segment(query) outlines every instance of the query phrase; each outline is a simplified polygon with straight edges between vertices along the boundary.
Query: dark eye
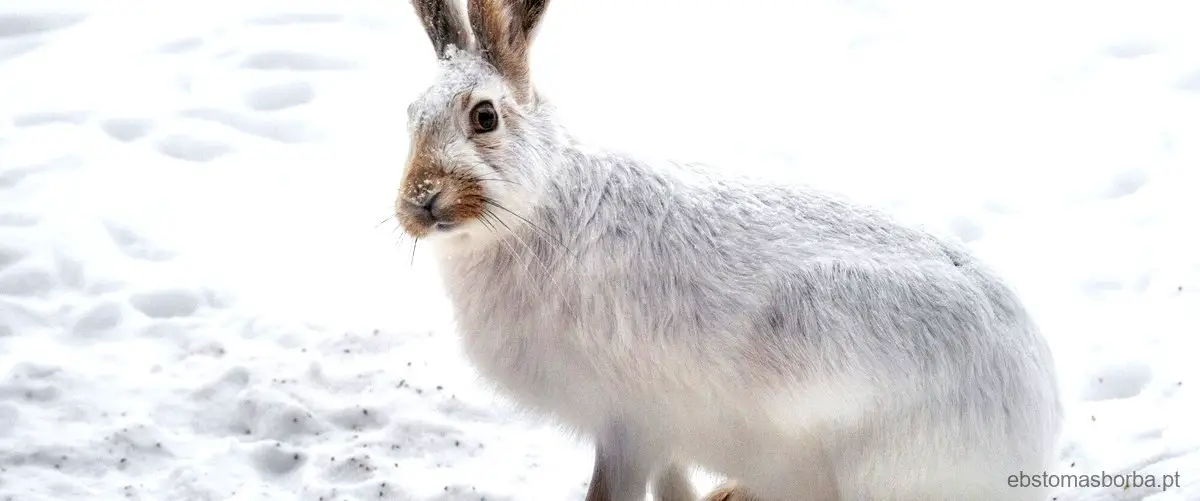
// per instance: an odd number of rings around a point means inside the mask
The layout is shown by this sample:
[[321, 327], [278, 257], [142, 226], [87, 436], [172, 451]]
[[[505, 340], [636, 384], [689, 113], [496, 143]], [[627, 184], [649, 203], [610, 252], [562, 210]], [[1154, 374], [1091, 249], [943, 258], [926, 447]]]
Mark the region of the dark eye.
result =
[[470, 113], [470, 117], [473, 130], [476, 133], [485, 133], [493, 131], [499, 126], [499, 118], [491, 102], [489, 101], [482, 101], [473, 107]]

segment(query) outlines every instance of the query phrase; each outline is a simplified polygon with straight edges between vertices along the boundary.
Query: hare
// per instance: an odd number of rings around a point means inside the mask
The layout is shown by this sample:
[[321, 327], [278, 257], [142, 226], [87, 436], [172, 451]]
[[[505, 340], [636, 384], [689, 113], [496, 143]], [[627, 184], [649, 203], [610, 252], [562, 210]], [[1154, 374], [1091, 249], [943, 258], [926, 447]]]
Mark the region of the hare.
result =
[[731, 479], [709, 500], [977, 501], [1045, 499], [1042, 491], [1009, 487], [1008, 475], [1048, 469], [1060, 433], [1062, 413], [1053, 357], [1040, 331], [1014, 291], [964, 248], [871, 208], [816, 189], [738, 175], [709, 166], [649, 160], [583, 145], [556, 121], [553, 107], [532, 85], [528, 51], [547, 8], [547, 0], [469, 0], [465, 14], [449, 0], [412, 1], [440, 64], [439, 78], [407, 108], [411, 147], [395, 206], [396, 218], [408, 235], [432, 247], [468, 361], [517, 406], [588, 439], [595, 447], [595, 465], [586, 501], [695, 500], [687, 471], [699, 467]]

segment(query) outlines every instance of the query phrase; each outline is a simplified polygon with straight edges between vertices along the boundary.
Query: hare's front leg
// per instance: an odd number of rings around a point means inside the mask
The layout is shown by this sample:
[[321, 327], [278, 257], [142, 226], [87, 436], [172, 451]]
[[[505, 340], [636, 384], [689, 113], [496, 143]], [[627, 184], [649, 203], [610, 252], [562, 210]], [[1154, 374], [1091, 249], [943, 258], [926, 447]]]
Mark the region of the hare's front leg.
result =
[[654, 501], [696, 501], [697, 497], [688, 477], [687, 470], [682, 464], [669, 463], [654, 476], [652, 489]]
[[695, 501], [695, 496], [683, 468], [665, 461], [658, 448], [622, 424], [614, 424], [596, 437], [594, 468], [585, 501], [644, 501], [652, 475], [654, 486], [654, 497], [656, 501]]

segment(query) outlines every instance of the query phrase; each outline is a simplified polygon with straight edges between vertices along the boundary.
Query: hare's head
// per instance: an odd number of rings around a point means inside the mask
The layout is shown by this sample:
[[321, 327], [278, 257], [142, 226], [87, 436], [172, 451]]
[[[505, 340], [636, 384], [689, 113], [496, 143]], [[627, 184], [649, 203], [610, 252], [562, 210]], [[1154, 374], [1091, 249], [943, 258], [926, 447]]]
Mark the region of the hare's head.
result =
[[467, 0], [470, 25], [452, 0], [411, 0], [440, 61], [440, 74], [435, 83], [409, 106], [408, 119], [411, 147], [396, 205], [396, 215], [405, 231], [415, 238], [441, 234], [470, 235], [529, 209], [531, 195], [547, 176], [544, 165], [551, 150], [548, 143], [556, 135], [547, 111], [530, 84], [529, 49], [536, 28], [546, 8], [547, 0]]

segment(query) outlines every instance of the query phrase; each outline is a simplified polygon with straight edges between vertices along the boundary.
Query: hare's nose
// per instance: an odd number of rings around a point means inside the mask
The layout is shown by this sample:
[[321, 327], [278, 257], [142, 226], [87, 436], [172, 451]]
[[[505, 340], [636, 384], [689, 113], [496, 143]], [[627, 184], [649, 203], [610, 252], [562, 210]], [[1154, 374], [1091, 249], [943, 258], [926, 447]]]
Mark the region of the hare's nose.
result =
[[441, 195], [441, 191], [437, 191], [426, 196], [419, 206], [429, 215], [432, 216], [437, 203]]
[[408, 211], [432, 221], [437, 221], [436, 212], [439, 207], [438, 204], [442, 194], [440, 190], [427, 193], [407, 199]]

